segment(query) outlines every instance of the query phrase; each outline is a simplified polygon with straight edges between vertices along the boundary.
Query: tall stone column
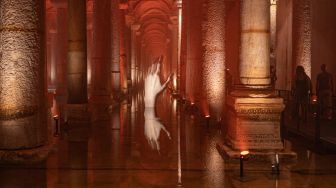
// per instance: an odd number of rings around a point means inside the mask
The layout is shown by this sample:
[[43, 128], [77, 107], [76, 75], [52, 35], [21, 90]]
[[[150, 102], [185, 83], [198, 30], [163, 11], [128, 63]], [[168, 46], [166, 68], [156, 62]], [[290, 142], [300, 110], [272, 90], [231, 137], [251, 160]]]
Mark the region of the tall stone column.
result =
[[[127, 90], [129, 91], [131, 87], [132, 83], [132, 76], [131, 65], [132, 59], [131, 40], [132, 33], [131, 29], [131, 25], [130, 27], [128, 23], [127, 27], [125, 27], [124, 32], [125, 33], [124, 37], [125, 45], [125, 49], [129, 49], [125, 51], [126, 53], [125, 52], [126, 58], [125, 56], [126, 65], [126, 69], [127, 85]], [[126, 17], [125, 15], [125, 20], [127, 20]]]
[[186, 70], [187, 58], [186, 60], [187, 54], [187, 45], [188, 39], [187, 31], [188, 23], [187, 25], [188, 18], [187, 20], [188, 13], [187, 0], [184, 0], [178, 4], [179, 6], [179, 12], [181, 15], [181, 19], [179, 18], [180, 23], [181, 21], [179, 37], [180, 37], [180, 48], [178, 72], [178, 88], [180, 96], [184, 99], [186, 98]]
[[270, 73], [269, 75], [270, 60], [270, 4], [269, 0], [242, 0], [241, 5], [241, 37], [240, 60], [240, 64], [239, 68], [240, 76], [241, 83], [248, 87], [267, 87], [270, 83]]
[[241, 0], [241, 40], [240, 63], [240, 77], [244, 87], [239, 87], [229, 94], [227, 100], [228, 110], [227, 114], [228, 128], [228, 142], [234, 150], [280, 150], [284, 148], [280, 137], [280, 115], [284, 107], [282, 98], [277, 97], [273, 90], [264, 88], [269, 85], [269, 65], [270, 53], [269, 48], [270, 38], [269, 34], [270, 8], [269, 0]]
[[56, 12], [54, 8], [46, 13], [46, 18], [47, 22], [46, 27], [46, 44], [47, 68], [47, 82], [48, 88], [50, 87], [54, 87], [56, 84], [56, 68], [58, 56], [57, 55], [57, 34], [58, 36], [57, 29], [57, 22], [56, 24], [57, 16], [57, 10]]
[[110, 19], [111, 15], [111, 0], [98, 0], [93, 2], [93, 60], [92, 64], [93, 68], [92, 75], [92, 87], [93, 91], [92, 95], [93, 101], [108, 102], [110, 98], [110, 81], [111, 47], [111, 23]]
[[293, 34], [292, 40], [293, 39], [292, 49], [293, 61], [293, 72], [295, 71], [295, 67], [299, 65], [304, 67], [305, 71], [310, 78], [311, 76], [311, 69], [312, 47], [312, 6], [312, 0], [296, 0], [292, 2], [293, 4], [293, 26], [292, 30]]
[[127, 30], [125, 22], [125, 14], [124, 10], [120, 10], [120, 20], [119, 24], [120, 28], [120, 79], [121, 89], [122, 93], [126, 94], [128, 89], [127, 82], [127, 51], [129, 51], [130, 50], [126, 48], [127, 44], [126, 35], [127, 37], [126, 30]]
[[111, 65], [111, 82], [112, 96], [115, 98], [119, 98], [121, 86], [120, 85], [120, 56], [120, 15], [119, 4], [119, 0], [113, 0], [112, 3], [111, 10], [112, 14], [111, 19], [112, 30], [111, 47], [112, 60]]
[[31, 148], [43, 145], [47, 140], [47, 127], [46, 114], [47, 110], [46, 106], [45, 69], [44, 46], [44, 1], [36, 0], [19, 0], [15, 1], [9, 0], [1, 0], [0, 7], [0, 103], [0, 149], [14, 149]]
[[88, 122], [89, 118], [87, 105], [88, 101], [87, 92], [87, 45], [86, 20], [86, 1], [78, 0], [68, 0], [68, 51], [67, 74], [67, 80], [68, 96], [66, 110], [68, 124], [72, 124], [78, 120]]
[[68, 55], [67, 76], [68, 100], [68, 104], [83, 104], [87, 103], [87, 71], [86, 36], [86, 1], [78, 0], [69, 0], [68, 3]]
[[178, 61], [179, 61], [178, 57], [179, 53], [178, 51], [179, 49], [178, 44], [179, 40], [178, 25], [178, 17], [174, 16], [175, 17], [171, 17], [172, 24], [170, 25], [169, 25], [171, 32], [171, 68], [171, 72], [173, 75], [172, 80], [173, 86], [175, 91], [177, 91], [178, 87], [177, 88], [178, 66]]
[[66, 100], [67, 88], [67, 61], [68, 55], [67, 57], [68, 41], [68, 30], [67, 9], [67, 0], [55, 1], [55, 0], [52, 2], [54, 7], [56, 7], [57, 13], [57, 19], [56, 23], [57, 31], [57, 36], [56, 47], [55, 49], [57, 53], [56, 56], [57, 56], [56, 71], [56, 95], [64, 100]]
[[203, 17], [201, 12], [199, 11], [203, 9], [203, 0], [196, 0], [198, 1], [190, 0], [185, 0], [188, 1], [186, 6], [187, 8], [187, 24], [186, 28], [187, 36], [186, 34], [187, 39], [186, 74], [186, 95], [187, 99], [192, 103], [200, 103], [202, 92], [202, 85], [199, 83], [202, 83], [201, 71], [202, 51], [202, 31], [201, 25]]
[[208, 0], [207, 7], [206, 17], [206, 21], [203, 25], [203, 42], [204, 50], [202, 66], [203, 88], [205, 94], [206, 92], [207, 99], [210, 109], [210, 114], [218, 119], [220, 119], [222, 115], [222, 111], [224, 107], [225, 101], [225, 35], [225, 2], [221, 0]]
[[131, 68], [130, 66], [131, 71], [131, 75], [132, 87], [134, 87], [136, 83], [136, 69], [137, 53], [137, 31], [140, 27], [140, 25], [131, 25]]

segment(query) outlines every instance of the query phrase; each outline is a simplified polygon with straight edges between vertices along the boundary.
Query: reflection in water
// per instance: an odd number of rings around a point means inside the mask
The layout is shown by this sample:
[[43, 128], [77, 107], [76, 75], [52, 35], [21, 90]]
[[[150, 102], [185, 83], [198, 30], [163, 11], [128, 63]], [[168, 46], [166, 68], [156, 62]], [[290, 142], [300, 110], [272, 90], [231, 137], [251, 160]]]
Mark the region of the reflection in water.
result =
[[144, 114], [145, 120], [144, 135], [145, 133], [146, 138], [152, 149], [160, 150], [159, 142], [159, 138], [161, 130], [162, 128], [164, 131], [167, 135], [169, 139], [171, 139], [170, 134], [164, 126], [155, 115], [155, 111], [154, 108], [145, 108]]

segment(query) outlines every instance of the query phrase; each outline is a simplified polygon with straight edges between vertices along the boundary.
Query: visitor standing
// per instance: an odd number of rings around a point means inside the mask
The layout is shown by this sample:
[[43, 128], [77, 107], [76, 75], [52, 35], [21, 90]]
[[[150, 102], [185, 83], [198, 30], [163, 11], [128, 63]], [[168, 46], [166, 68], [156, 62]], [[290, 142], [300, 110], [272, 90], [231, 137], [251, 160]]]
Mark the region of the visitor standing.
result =
[[294, 107], [293, 116], [294, 117], [298, 116], [299, 118], [303, 118], [304, 121], [307, 121], [307, 111], [310, 98], [311, 90], [311, 80], [307, 74], [305, 72], [304, 68], [301, 66], [297, 66], [296, 71], [295, 78], [292, 91], [293, 92], [295, 105]]
[[322, 72], [318, 74], [317, 78], [316, 87], [316, 91], [318, 99], [318, 103], [320, 108], [321, 116], [322, 118], [326, 118], [330, 120], [332, 119], [332, 104], [333, 84], [333, 79], [331, 74], [327, 72], [325, 63], [321, 65], [321, 70]]

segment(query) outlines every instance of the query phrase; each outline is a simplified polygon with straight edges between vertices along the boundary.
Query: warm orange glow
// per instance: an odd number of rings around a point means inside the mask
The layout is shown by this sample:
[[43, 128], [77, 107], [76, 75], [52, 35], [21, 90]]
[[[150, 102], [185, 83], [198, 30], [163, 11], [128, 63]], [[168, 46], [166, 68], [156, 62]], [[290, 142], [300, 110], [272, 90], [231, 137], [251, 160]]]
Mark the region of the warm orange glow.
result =
[[57, 114], [53, 116], [53, 117], [56, 121], [59, 117]]
[[210, 115], [205, 115], [206, 118], [210, 118]]
[[245, 150], [247, 151], [242, 151], [239, 153], [243, 156], [250, 154], [249, 153], [249, 151]]

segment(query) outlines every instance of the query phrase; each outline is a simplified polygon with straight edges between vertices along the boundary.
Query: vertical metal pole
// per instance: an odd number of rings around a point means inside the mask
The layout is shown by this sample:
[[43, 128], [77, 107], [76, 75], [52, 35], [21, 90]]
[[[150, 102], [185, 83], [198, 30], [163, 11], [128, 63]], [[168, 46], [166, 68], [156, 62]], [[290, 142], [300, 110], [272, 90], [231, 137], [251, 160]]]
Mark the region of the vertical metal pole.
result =
[[244, 176], [243, 167], [243, 163], [244, 157], [242, 154], [240, 157], [240, 177], [243, 177]]

